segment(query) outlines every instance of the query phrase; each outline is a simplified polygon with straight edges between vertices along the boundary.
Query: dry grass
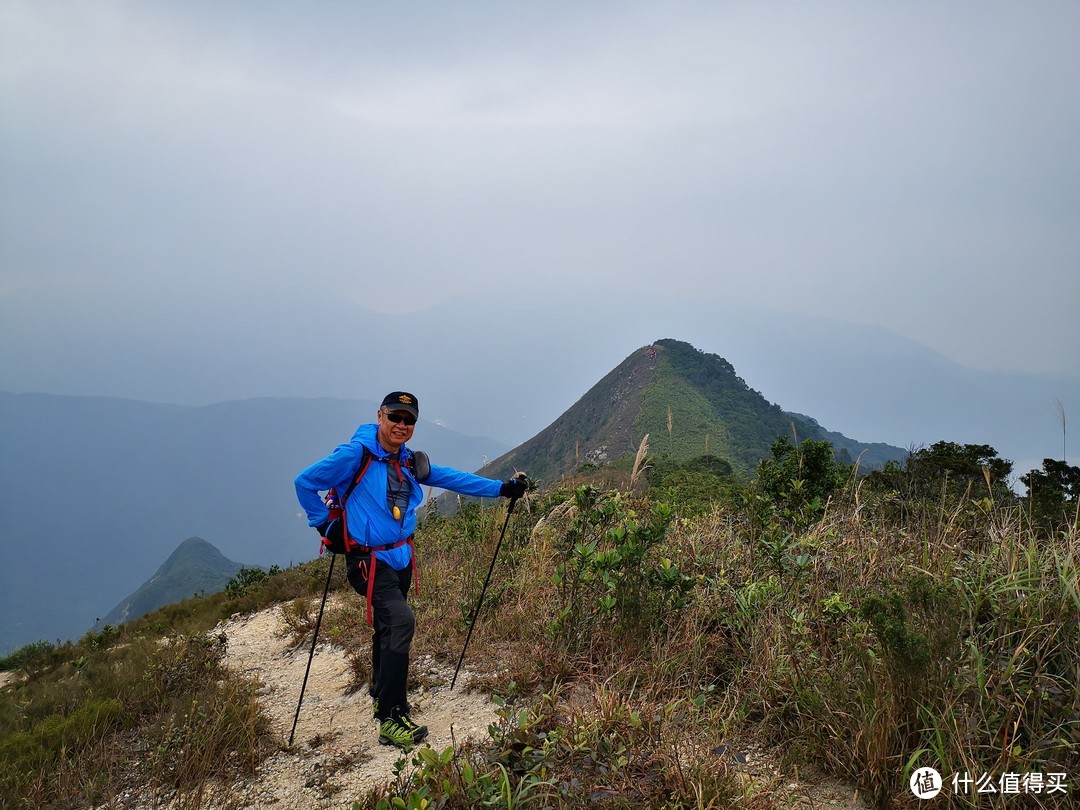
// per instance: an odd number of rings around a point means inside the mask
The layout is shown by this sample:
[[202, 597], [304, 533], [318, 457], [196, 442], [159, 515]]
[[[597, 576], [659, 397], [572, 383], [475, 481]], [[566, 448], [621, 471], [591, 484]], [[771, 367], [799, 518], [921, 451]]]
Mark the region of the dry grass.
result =
[[631, 489], [635, 488], [641, 475], [644, 473], [648, 466], [645, 463], [649, 448], [649, 434], [645, 434], [636, 453], [632, 469], [630, 480], [630, 485]]
[[[627, 630], [614, 617], [598, 612], [584, 647], [550, 630], [561, 600], [553, 579], [576, 515], [565, 499], [542, 506], [514, 530], [470, 646], [469, 665], [486, 669], [485, 687], [504, 694], [513, 683], [519, 693], [538, 695], [572, 684], [575, 695], [604, 693], [608, 703], [627, 695], [625, 708], [662, 714], [671, 704], [694, 705], [693, 720], [663, 732], [679, 750], [696, 751], [711, 741], [734, 750], [755, 744], [775, 748], [792, 767], [816, 766], [850, 783], [882, 807], [909, 800], [905, 776], [917, 765], [933, 765], [943, 772], [1078, 772], [1080, 703], [1072, 686], [1080, 675], [1080, 606], [1076, 578], [1080, 547], [1075, 526], [1053, 538], [1037, 539], [1024, 524], [1021, 510], [973, 502], [914, 525], [897, 524], [871, 494], [853, 488], [851, 502], [832, 502], [821, 520], [794, 534], [780, 562], [762, 553], [754, 525], [734, 507], [720, 506], [695, 521], [673, 521], [656, 556], [672, 560], [695, 584], [688, 603]], [[435, 649], [456, 650], [464, 634], [462, 611], [474, 598], [490, 547], [467, 545], [429, 554], [426, 565], [457, 597], [457, 607], [424, 605], [420, 611], [421, 633], [436, 638]], [[640, 518], [648, 502], [632, 500], [617, 522]]]

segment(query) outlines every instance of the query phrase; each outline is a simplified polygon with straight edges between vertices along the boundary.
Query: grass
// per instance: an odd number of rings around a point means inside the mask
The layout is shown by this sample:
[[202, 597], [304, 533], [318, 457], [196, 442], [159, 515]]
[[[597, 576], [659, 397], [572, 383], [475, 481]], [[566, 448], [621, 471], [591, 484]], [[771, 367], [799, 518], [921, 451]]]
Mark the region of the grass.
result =
[[0, 807], [25, 808], [81, 806], [105, 803], [131, 787], [157, 797], [170, 797], [181, 807], [199, 807], [204, 786], [211, 780], [252, 772], [259, 761], [275, 746], [254, 694], [254, 686], [222, 667], [226, 639], [211, 632], [219, 619], [308, 593], [316, 589], [321, 562], [251, 583], [248, 587], [167, 606], [121, 628], [108, 627], [61, 646], [38, 643], [18, 650], [1, 663], [20, 677], [0, 695]]
[[[404, 757], [396, 780], [356, 799], [360, 808], [513, 806], [531, 807], [780, 807], [786, 802], [780, 782], [747, 775], [745, 753], [769, 750], [789, 773], [816, 768], [858, 789], [875, 807], [916, 806], [906, 780], [915, 768], [933, 766], [943, 774], [1080, 773], [1080, 595], [1080, 536], [1074, 523], [1050, 535], [1031, 529], [1020, 506], [967, 497], [930, 509], [897, 508], [896, 495], [851, 482], [810, 515], [767, 499], [726, 497], [705, 509], [672, 510], [652, 496], [586, 486], [558, 489], [518, 504], [467, 653], [475, 687], [500, 697], [501, 710], [486, 742]], [[250, 687], [221, 668], [221, 642], [211, 631], [220, 618], [281, 601], [297, 639], [310, 632], [327, 569], [325, 559], [257, 581], [238, 593], [177, 603], [119, 630], [89, 635], [74, 646], [26, 650], [16, 665], [34, 676], [0, 692], [0, 807], [88, 805], [134, 783], [179, 793], [194, 808], [208, 781], [248, 772], [281, 741], [269, 740]], [[418, 539], [420, 594], [412, 598], [419, 620], [413, 654], [455, 665], [505, 514], [504, 509], [467, 506], [457, 516], [426, 520]], [[368, 680], [368, 634], [359, 600], [337, 600], [326, 610], [321, 637], [346, 648], [358, 689]], [[1063, 807], [1058, 796], [1026, 796], [1034, 806]], [[334, 589], [349, 587], [335, 571]]]
[[[646, 773], [661, 741], [693, 754], [687, 761], [707, 764], [711, 751], [763, 746], [777, 751], [788, 768], [818, 768], [858, 788], [873, 804], [883, 807], [915, 802], [906, 785], [913, 768], [929, 765], [944, 773], [1080, 773], [1080, 702], [1075, 689], [1080, 659], [1077, 527], [1044, 538], [1030, 531], [1019, 508], [976, 501], [923, 524], [897, 525], [884, 498], [863, 492], [830, 503], [820, 521], [781, 535], [781, 554], [762, 553], [770, 527], [728, 505], [693, 520], [672, 519], [658, 542], [617, 583], [631, 591], [635, 576], [657, 588], [666, 561], [694, 586], [681, 600], [610, 601], [604, 578], [614, 574], [601, 557], [627, 542], [616, 531], [646, 521], [654, 506], [648, 500], [619, 495], [614, 510], [595, 509], [585, 518], [578, 493], [564, 493], [538, 505], [513, 533], [501, 570], [501, 587], [481, 616], [469, 653], [477, 661], [497, 661], [484, 686], [499, 695], [515, 689], [526, 717], [515, 720], [539, 760], [525, 767], [501, 750], [497, 739], [472, 766], [491, 774], [503, 767], [519, 781], [538, 781], [530, 807], [587, 805], [591, 788], [570, 788], [589, 762], [614, 756], [585, 733], [579, 757], [539, 745], [552, 731], [534, 717], [540, 699], [553, 703], [560, 735], [573, 731], [576, 711], [594, 718], [600, 694], [606, 711], [654, 718], [684, 706], [680, 724], [637, 730], [617, 760], [632, 773]], [[748, 796], [736, 772], [709, 782], [699, 770], [644, 797], [606, 783], [603, 801], [611, 806], [643, 806], [664, 796], [671, 806], [725, 805], [733, 795], [764, 802], [762, 795]], [[485, 555], [459, 543], [435, 576], [467, 584]], [[566, 564], [579, 563], [576, 592], [567, 591]], [[562, 509], [562, 518], [545, 520], [541, 533], [525, 533], [540, 518]], [[455, 649], [450, 634], [439, 639], [431, 653]], [[442, 634], [444, 621], [461, 621], [449, 610], [436, 618]], [[435, 767], [419, 763], [421, 783]], [[471, 590], [467, 585], [459, 600], [467, 605]]]

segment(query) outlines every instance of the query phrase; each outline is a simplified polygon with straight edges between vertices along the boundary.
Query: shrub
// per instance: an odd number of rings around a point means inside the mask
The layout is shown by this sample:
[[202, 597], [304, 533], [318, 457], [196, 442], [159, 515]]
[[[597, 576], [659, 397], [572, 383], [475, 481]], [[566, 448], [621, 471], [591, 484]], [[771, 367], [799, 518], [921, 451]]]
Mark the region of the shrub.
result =
[[1027, 501], [1032, 524], [1043, 534], [1052, 534], [1067, 527], [1078, 519], [1078, 504], [1080, 500], [1080, 467], [1069, 465], [1062, 461], [1046, 458], [1043, 462], [1042, 469], [1033, 469], [1019, 478], [1027, 489]]
[[242, 567], [239, 572], [228, 581], [225, 590], [228, 595], [234, 597], [242, 596], [253, 588], [264, 583], [267, 579], [280, 573], [280, 568], [274, 565], [267, 572], [260, 568]]
[[806, 440], [796, 447], [785, 435], [777, 437], [771, 448], [772, 458], [761, 461], [756, 469], [753, 491], [767, 498], [790, 524], [804, 526], [820, 518], [828, 499], [844, 483], [849, 470], [835, 460], [831, 444], [825, 441]]
[[0, 671], [13, 671], [21, 668], [26, 669], [32, 669], [39, 665], [46, 663], [50, 659], [55, 647], [50, 643], [43, 640], [25, 645], [0, 659]]
[[693, 580], [681, 574], [673, 560], [660, 552], [673, 516], [667, 504], [639, 505], [646, 514], [641, 515], [625, 497], [614, 493], [602, 494], [591, 487], [581, 487], [573, 493], [576, 516], [563, 538], [561, 556], [551, 577], [559, 592], [557, 609], [547, 628], [553, 638], [561, 638], [573, 653], [589, 644], [597, 623], [610, 622], [619, 633], [648, 637], [661, 632], [673, 613], [686, 605]]
[[411, 771], [402, 761], [396, 783], [388, 789], [374, 791], [357, 807], [390, 808], [561, 807], [645, 807], [728, 806], [743, 793], [737, 777], [715, 751], [698, 750], [696, 763], [685, 762], [687, 752], [675, 742], [684, 730], [701, 720], [700, 706], [678, 697], [660, 706], [635, 705], [623, 696], [600, 688], [591, 705], [575, 705], [563, 698], [561, 688], [552, 689], [527, 706], [498, 697], [498, 720], [490, 726], [488, 746], [419, 750], [412, 760]]

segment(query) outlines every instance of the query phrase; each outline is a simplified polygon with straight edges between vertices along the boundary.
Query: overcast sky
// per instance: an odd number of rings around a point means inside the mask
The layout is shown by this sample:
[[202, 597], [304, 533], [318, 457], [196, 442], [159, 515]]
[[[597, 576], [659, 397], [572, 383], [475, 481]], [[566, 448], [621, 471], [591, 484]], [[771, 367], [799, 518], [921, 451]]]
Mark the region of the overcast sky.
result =
[[67, 290], [122, 291], [190, 307], [204, 289], [335, 290], [381, 313], [410, 312], [483, 290], [503, 290], [515, 302], [558, 292], [584, 298], [610, 287], [646, 295], [655, 290], [878, 324], [972, 367], [1080, 373], [1080, 5], [1076, 2], [414, 2], [168, 2], [0, 0], [0, 294], [44, 284]]

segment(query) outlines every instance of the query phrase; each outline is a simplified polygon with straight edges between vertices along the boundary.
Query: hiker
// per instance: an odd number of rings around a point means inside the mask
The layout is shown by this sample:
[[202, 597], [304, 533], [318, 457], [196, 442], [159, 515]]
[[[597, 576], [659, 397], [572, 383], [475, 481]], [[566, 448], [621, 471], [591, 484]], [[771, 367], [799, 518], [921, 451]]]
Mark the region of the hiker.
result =
[[[377, 422], [361, 425], [348, 443], [339, 445], [331, 454], [302, 471], [294, 480], [298, 498], [307, 515], [310, 526], [316, 527], [328, 548], [344, 550], [349, 584], [367, 601], [368, 623], [373, 626], [370, 688], [375, 718], [380, 722], [379, 742], [406, 748], [426, 738], [427, 728], [412, 722], [407, 696], [409, 655], [416, 619], [406, 596], [416, 574], [412, 541], [417, 522], [416, 509], [424, 503], [420, 483], [476, 497], [521, 497], [528, 486], [523, 473], [503, 482], [427, 462], [426, 455], [405, 445], [412, 438], [419, 411], [415, 395], [398, 390], [387, 395], [377, 410]], [[342, 517], [331, 519], [331, 510], [319, 493], [332, 489], [341, 495]]]

